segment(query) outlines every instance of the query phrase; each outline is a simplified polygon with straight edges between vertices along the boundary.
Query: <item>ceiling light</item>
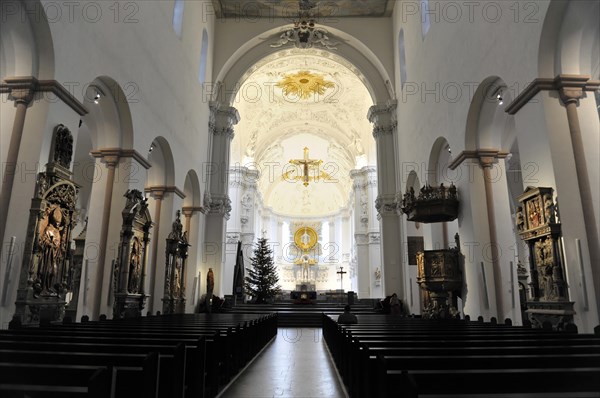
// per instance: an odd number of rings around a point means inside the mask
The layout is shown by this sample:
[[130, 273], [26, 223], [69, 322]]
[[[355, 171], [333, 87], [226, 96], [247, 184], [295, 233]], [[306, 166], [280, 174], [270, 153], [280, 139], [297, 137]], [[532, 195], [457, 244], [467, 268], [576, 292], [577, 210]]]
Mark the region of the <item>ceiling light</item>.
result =
[[503, 101], [502, 92], [501, 92], [497, 94], [496, 98], [498, 102], [498, 105], [503, 105]]
[[155, 149], [155, 145], [153, 141], [151, 144], [148, 152], [150, 153]]
[[96, 93], [94, 97], [94, 102], [95, 104], [99, 104], [99, 101], [101, 97], [101, 95], [97, 90]]

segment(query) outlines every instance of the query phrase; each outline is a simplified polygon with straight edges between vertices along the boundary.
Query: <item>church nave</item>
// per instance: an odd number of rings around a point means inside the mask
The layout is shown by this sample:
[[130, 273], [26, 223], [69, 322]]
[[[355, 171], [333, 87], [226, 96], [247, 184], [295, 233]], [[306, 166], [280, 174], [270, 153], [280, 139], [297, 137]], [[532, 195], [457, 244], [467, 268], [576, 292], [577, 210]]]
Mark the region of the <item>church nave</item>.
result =
[[261, 398], [265, 397], [306, 398], [318, 397], [329, 398], [340, 398], [348, 397], [340, 382], [334, 365], [324, 343], [321, 328], [279, 328], [276, 337], [263, 351], [222, 393], [218, 398]]

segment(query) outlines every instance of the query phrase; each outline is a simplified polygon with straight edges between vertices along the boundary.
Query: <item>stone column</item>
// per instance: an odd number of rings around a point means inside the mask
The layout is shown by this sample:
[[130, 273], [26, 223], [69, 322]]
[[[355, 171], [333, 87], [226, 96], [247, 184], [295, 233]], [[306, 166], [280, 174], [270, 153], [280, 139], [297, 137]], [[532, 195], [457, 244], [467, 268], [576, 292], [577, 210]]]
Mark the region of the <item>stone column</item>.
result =
[[234, 136], [233, 126], [239, 122], [239, 114], [236, 109], [217, 102], [210, 102], [209, 133], [211, 137], [210, 162], [207, 171], [207, 186], [204, 199], [204, 206], [207, 210], [205, 222], [205, 240], [204, 261], [207, 267], [212, 268], [217, 282], [215, 294], [222, 295], [229, 283], [223, 279], [226, 221], [230, 218], [231, 204], [228, 193], [230, 143]]
[[492, 177], [490, 171], [497, 159], [498, 151], [496, 154], [484, 155], [480, 155], [479, 160], [482, 168], [484, 181], [488, 222], [490, 241], [491, 257], [493, 269], [494, 283], [496, 302], [496, 313], [500, 320], [505, 315], [503, 301], [504, 295], [502, 289], [502, 275], [499, 260], [497, 231], [494, 207], [494, 194], [492, 184]]
[[396, 211], [398, 206], [396, 199], [397, 187], [397, 152], [395, 137], [397, 133], [396, 107], [398, 103], [394, 100], [384, 105], [375, 105], [370, 108], [368, 114], [369, 121], [374, 124], [373, 133], [376, 142], [377, 156], [378, 194], [376, 206], [380, 223], [381, 245], [383, 255], [382, 274], [384, 295], [390, 295], [395, 291], [400, 299], [406, 302], [406, 297], [402, 256], [400, 218]]
[[369, 266], [368, 239], [368, 196], [365, 189], [366, 184], [364, 172], [360, 170], [351, 170], [350, 175], [353, 180], [354, 204], [354, 233], [355, 255], [356, 278], [357, 284], [356, 289], [359, 298], [367, 298], [371, 297], [371, 285]]
[[149, 301], [147, 307], [149, 311], [153, 311], [154, 297], [155, 293], [156, 275], [158, 271], [158, 248], [160, 236], [159, 232], [161, 224], [160, 221], [161, 219], [162, 203], [165, 193], [165, 188], [154, 187], [151, 189], [145, 189], [155, 201], [155, 205], [153, 217], [154, 228], [153, 237], [151, 240], [151, 260], [150, 269], [154, 271], [150, 274], [149, 283], [149, 287], [148, 289], [150, 293]]
[[[98, 251], [98, 258], [95, 282], [95, 290], [96, 294], [101, 295], [104, 284], [104, 266], [106, 258], [107, 246], [110, 218], [112, 205], [113, 189], [115, 182], [115, 169], [119, 161], [119, 155], [116, 151], [112, 152], [108, 150], [103, 151], [91, 151], [92, 155], [106, 165], [108, 171], [107, 175], [103, 205], [100, 233], [100, 239]], [[101, 297], [97, 297], [94, 301], [94, 307], [92, 315], [94, 320], [101, 312], [102, 301]]]
[[598, 235], [598, 225], [596, 225], [596, 218], [590, 181], [586, 162], [586, 158], [579, 119], [578, 110], [579, 100], [584, 97], [584, 91], [582, 86], [587, 82], [587, 76], [584, 81], [563, 76], [561, 79], [561, 87], [559, 90], [560, 97], [566, 108], [568, 122], [571, 139], [581, 203], [584, 218], [584, 222], [589, 248], [591, 264], [596, 264], [593, 281], [596, 288], [596, 298], [600, 300], [600, 289], [598, 288], [600, 281], [600, 269], [598, 268], [600, 263], [600, 239]]
[[[18, 87], [10, 89], [8, 99], [15, 102], [14, 106], [17, 108], [10, 140], [8, 152], [4, 167], [2, 190], [0, 200], [0, 220], [7, 220], [16, 169], [27, 109], [30, 105], [35, 92], [33, 81], [27, 85], [23, 87]], [[0, 247], [3, 242], [6, 224], [0, 230]]]

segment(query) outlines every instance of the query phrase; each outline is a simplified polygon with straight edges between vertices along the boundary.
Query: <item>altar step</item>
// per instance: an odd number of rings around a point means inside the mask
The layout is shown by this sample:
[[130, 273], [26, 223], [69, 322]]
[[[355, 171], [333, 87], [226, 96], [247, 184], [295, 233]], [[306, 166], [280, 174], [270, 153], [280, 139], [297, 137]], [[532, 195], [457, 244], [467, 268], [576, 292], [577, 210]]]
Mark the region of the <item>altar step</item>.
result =
[[[331, 303], [299, 304], [295, 304], [291, 302], [282, 302], [273, 304], [238, 304], [233, 306], [228, 312], [233, 313], [255, 314], [266, 313], [278, 313], [278, 327], [321, 327], [322, 317], [322, 313], [331, 314], [342, 314], [345, 303], [339, 303], [335, 304]], [[352, 306], [352, 312], [358, 315], [363, 314], [372, 314], [376, 312], [371, 305], [358, 303]]]

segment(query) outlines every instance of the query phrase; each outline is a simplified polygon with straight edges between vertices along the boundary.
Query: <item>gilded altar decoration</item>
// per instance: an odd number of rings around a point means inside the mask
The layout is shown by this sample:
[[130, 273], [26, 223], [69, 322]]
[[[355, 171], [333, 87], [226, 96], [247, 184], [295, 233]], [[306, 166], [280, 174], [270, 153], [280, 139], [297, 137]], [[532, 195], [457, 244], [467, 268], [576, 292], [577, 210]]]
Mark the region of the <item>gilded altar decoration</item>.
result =
[[60, 322], [64, 316], [67, 303], [74, 290], [74, 275], [77, 271], [73, 261], [73, 255], [71, 246], [72, 232], [77, 222], [77, 212], [76, 207], [79, 188], [71, 179], [72, 174], [70, 170], [73, 138], [68, 128], [61, 124], [53, 130], [52, 146], [46, 171], [38, 174], [31, 206], [16, 304], [15, 319], [23, 325], [36, 325], [42, 322]]
[[145, 283], [147, 259], [152, 223], [148, 209], [147, 200], [139, 190], [134, 189], [127, 191], [125, 195], [126, 201], [125, 207], [122, 213], [122, 224], [119, 247], [113, 275], [114, 289], [113, 318], [115, 319], [141, 316], [147, 297], [145, 290]]
[[311, 249], [316, 245], [318, 238], [317, 232], [312, 228], [307, 226], [303, 226], [305, 227], [298, 228], [294, 234], [294, 242], [297, 247], [303, 251], [307, 251]]
[[166, 240], [166, 256], [165, 279], [163, 303], [163, 314], [181, 313], [185, 313], [185, 278], [189, 244], [188, 245], [187, 231], [183, 233], [183, 226], [180, 220], [181, 211], [176, 211], [176, 218], [172, 225], [172, 230]]
[[310, 72], [311, 71], [300, 71], [294, 74], [290, 74], [284, 75], [283, 79], [275, 85], [276, 87], [281, 88], [283, 95], [287, 97], [291, 95], [296, 98], [307, 99], [313, 95], [318, 97], [324, 95], [328, 89], [332, 88], [336, 85], [333, 82], [325, 80], [323, 75]]
[[458, 216], [458, 210], [459, 204], [457, 190], [453, 183], [447, 187], [442, 183], [437, 188], [426, 184], [422, 187], [417, 195], [412, 187], [403, 195], [401, 211], [406, 214], [409, 221], [428, 223], [454, 221]]
[[422, 314], [423, 318], [441, 319], [454, 317], [458, 312], [456, 298], [460, 296], [460, 292], [462, 287], [462, 274], [460, 270], [461, 257], [460, 250], [460, 243], [457, 233], [455, 239], [457, 247], [448, 249], [420, 251], [417, 254], [417, 269], [418, 271], [417, 282], [426, 293], [426, 301], [422, 310]]
[[529, 187], [517, 198], [520, 203], [516, 210], [515, 219], [516, 229], [521, 238], [527, 243], [529, 249], [530, 265], [530, 286], [526, 312], [534, 325], [541, 326], [545, 321], [549, 321], [555, 328], [562, 329], [566, 323], [573, 322], [573, 302], [569, 301], [564, 270], [563, 254], [560, 246], [561, 227], [553, 198], [553, 189], [545, 187]]

